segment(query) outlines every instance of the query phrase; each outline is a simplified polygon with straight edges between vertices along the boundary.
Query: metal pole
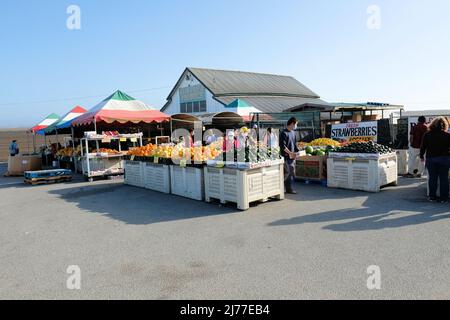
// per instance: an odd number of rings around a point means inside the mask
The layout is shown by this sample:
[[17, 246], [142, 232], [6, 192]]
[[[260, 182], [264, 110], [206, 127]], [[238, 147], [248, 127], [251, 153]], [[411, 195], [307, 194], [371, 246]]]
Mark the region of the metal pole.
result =
[[75, 148], [75, 143], [74, 138], [75, 140], [74, 135], [74, 129], [75, 128], [71, 127], [71, 131], [72, 141], [72, 147]]
[[36, 152], [36, 136], [34, 132], [33, 134], [33, 150], [35, 154]]
[[171, 137], [170, 141], [172, 142], [172, 138], [173, 126], [173, 122], [172, 124], [173, 119], [171, 117], [170, 122], [170, 137]]

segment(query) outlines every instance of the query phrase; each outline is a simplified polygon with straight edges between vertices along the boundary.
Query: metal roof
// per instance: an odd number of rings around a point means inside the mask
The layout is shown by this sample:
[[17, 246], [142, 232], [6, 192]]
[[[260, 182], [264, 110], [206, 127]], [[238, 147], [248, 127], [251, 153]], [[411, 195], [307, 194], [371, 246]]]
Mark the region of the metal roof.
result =
[[319, 98], [319, 96], [294, 78], [290, 76], [237, 71], [218, 70], [198, 68], [187, 68], [191, 73], [206, 87], [216, 96], [227, 95], [235, 95], [239, 94], [246, 95], [285, 95], [290, 96]]
[[320, 99], [316, 98], [288, 97], [284, 96], [220, 96], [215, 99], [227, 105], [233, 101], [238, 98], [244, 101], [249, 105], [263, 112], [269, 113], [274, 112], [283, 112], [298, 106], [305, 105], [314, 105], [327, 106], [328, 104], [324, 101]]
[[417, 110], [418, 111], [414, 110], [408, 111], [402, 113], [402, 117], [411, 117], [418, 116], [416, 117], [423, 116], [438, 116], [436, 115], [446, 116], [450, 115], [450, 110], [432, 110], [430, 109], [426, 110], [426, 109], [421, 111]]

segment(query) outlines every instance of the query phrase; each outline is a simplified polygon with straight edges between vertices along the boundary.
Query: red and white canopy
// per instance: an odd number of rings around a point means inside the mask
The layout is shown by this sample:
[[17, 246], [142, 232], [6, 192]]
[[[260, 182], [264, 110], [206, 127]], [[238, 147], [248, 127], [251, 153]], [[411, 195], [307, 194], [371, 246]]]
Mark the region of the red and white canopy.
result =
[[116, 91], [116, 92], [104, 100], [84, 114], [76, 118], [71, 122], [72, 126], [81, 125], [88, 125], [94, 122], [99, 122], [103, 121], [107, 123], [111, 123], [115, 122], [124, 123], [131, 122], [135, 123], [144, 122], [148, 123], [168, 121], [171, 117], [159, 111], [154, 109], [142, 102], [131, 97], [120, 91]]

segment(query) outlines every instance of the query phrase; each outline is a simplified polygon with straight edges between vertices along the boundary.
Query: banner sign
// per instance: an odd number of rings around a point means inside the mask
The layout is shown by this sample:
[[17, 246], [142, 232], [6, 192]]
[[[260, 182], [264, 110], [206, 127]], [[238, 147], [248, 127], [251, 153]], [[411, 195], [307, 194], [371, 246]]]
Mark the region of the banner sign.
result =
[[357, 140], [372, 141], [377, 142], [378, 128], [378, 121], [372, 121], [370, 122], [358, 122], [339, 124], [333, 124], [331, 130], [331, 138], [340, 141], [352, 141]]

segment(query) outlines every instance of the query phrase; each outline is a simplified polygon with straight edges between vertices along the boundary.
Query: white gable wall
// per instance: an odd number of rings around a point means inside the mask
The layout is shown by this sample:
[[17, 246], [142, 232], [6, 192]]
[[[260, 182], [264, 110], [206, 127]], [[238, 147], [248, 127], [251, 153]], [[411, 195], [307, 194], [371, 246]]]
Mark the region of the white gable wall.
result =
[[[179, 89], [191, 86], [200, 85], [202, 84], [193, 76], [189, 73], [191, 75], [190, 80], [186, 80], [186, 72], [183, 76], [179, 86], [176, 89], [173, 94], [171, 103], [167, 107], [163, 112], [170, 115], [176, 114], [180, 113], [180, 100]], [[206, 91], [205, 95], [206, 97], [206, 105], [207, 109], [206, 113], [216, 113], [220, 112], [225, 111], [225, 106], [219, 102], [214, 99], [212, 93], [202, 85]], [[194, 115], [197, 113], [190, 113]]]

